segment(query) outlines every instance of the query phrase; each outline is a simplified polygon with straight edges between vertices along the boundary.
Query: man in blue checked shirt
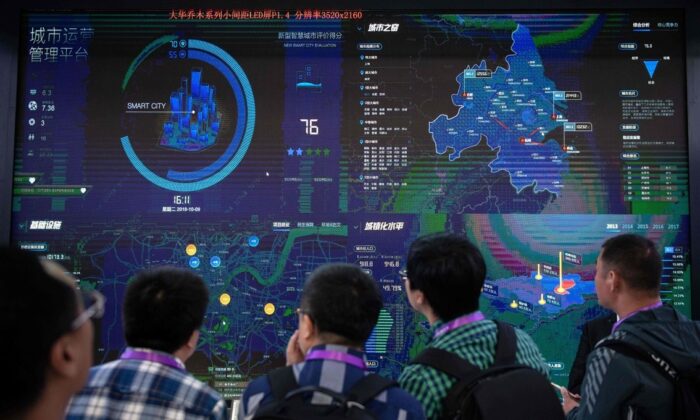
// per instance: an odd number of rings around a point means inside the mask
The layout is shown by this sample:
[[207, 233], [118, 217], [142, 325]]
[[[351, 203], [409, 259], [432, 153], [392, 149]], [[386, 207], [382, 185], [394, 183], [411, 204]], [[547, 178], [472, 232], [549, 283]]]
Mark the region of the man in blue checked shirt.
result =
[[225, 419], [225, 403], [219, 394], [186, 371], [184, 363], [195, 350], [209, 297], [208, 290], [200, 277], [188, 270], [166, 267], [140, 273], [127, 287], [123, 308], [125, 337], [128, 346], [118, 360], [91, 368], [86, 387], [73, 397], [66, 414], [68, 419]]
[[[346, 395], [354, 385], [368, 374], [363, 349], [364, 345], [377, 321], [382, 304], [380, 293], [373, 279], [357, 266], [348, 264], [328, 264], [317, 269], [310, 275], [304, 286], [300, 307], [297, 311], [299, 318], [299, 326], [290, 339], [287, 349], [287, 365], [292, 367], [293, 379], [299, 387], [318, 386]], [[380, 392], [365, 405], [367, 410], [378, 419], [424, 419], [423, 410], [416, 400], [394, 384]], [[239, 414], [239, 420], [252, 418], [259, 411], [264, 411], [277, 402], [274, 396], [268, 374], [251, 382], [243, 394]], [[329, 404], [324, 395], [312, 394], [308, 403], [316, 405]]]

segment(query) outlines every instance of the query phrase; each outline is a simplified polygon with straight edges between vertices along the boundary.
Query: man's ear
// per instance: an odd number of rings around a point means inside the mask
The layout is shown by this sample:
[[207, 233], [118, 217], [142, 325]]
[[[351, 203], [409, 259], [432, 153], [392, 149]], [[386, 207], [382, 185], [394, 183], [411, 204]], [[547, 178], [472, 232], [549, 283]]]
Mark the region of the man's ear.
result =
[[194, 330], [187, 342], [186, 345], [187, 347], [192, 349], [192, 350], [196, 349], [197, 344], [199, 340], [200, 335], [200, 331], [197, 329], [198, 330]]
[[80, 364], [78, 359], [80, 355], [78, 346], [78, 342], [70, 333], [62, 336], [53, 343], [50, 350], [49, 358], [51, 371], [56, 375], [69, 378], [77, 376], [80, 372]]
[[306, 314], [302, 314], [299, 327], [300, 338], [305, 340], [309, 340], [315, 335], [316, 331], [315, 332], [316, 327], [311, 317]]
[[624, 287], [624, 283], [622, 279], [618, 273], [611, 269], [606, 276], [606, 285], [609, 289], [611, 293], [619, 293]]
[[420, 290], [414, 290], [414, 292], [415, 300], [417, 305], [424, 306], [427, 302], [427, 300], [424, 293]]

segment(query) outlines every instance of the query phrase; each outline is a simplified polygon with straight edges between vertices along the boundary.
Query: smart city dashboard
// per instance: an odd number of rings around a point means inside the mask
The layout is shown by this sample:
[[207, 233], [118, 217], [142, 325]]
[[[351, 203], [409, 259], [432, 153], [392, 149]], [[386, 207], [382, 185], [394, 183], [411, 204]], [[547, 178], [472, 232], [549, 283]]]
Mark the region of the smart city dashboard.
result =
[[284, 347], [297, 322], [295, 311], [305, 276], [317, 266], [331, 262], [355, 262], [373, 275], [382, 290], [385, 306], [366, 346], [369, 369], [392, 376], [429, 341], [427, 323], [409, 309], [399, 275], [409, 243], [420, 235], [444, 230], [463, 234], [481, 248], [489, 269], [480, 307], [487, 316], [505, 320], [529, 332], [541, 348], [555, 380], [563, 384], [576, 349], [580, 323], [601, 313], [592, 283], [596, 256], [604, 239], [622, 232], [640, 233], [657, 242], [664, 261], [662, 298], [690, 315], [688, 140], [686, 124], [684, 24], [682, 11], [659, 10], [595, 13], [484, 14], [353, 10], [211, 9], [175, 9], [159, 11], [107, 12], [32, 12], [23, 14], [12, 213], [12, 242], [58, 261], [75, 274], [83, 288], [98, 288], [108, 297], [107, 311], [101, 327], [100, 362], [116, 358], [124, 346], [119, 306], [129, 279], [143, 267], [168, 264], [192, 269], [204, 277], [212, 293], [200, 345], [187, 367], [231, 399], [238, 396], [249, 380], [283, 363]]

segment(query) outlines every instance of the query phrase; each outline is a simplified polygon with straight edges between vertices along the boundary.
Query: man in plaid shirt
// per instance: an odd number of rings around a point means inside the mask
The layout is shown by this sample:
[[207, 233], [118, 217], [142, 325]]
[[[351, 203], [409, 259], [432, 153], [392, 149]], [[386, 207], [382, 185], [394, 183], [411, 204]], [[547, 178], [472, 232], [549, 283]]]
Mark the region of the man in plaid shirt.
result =
[[[292, 367], [294, 381], [299, 387], [318, 386], [347, 396], [352, 387], [369, 375], [363, 347], [377, 322], [382, 304], [380, 292], [374, 280], [357, 265], [335, 263], [322, 266], [313, 271], [305, 283], [298, 312], [299, 327], [290, 338], [286, 353], [287, 365]], [[394, 384], [376, 395], [366, 403], [367, 412], [380, 420], [424, 420], [423, 411], [417, 400]], [[272, 382], [273, 374], [260, 377], [249, 384], [242, 396], [238, 420], [247, 420], [277, 404]], [[305, 400], [308, 405], [328, 406], [332, 401], [325, 394], [313, 393]]]
[[190, 271], [172, 268], [163, 268], [141, 273], [127, 288], [123, 307], [125, 336], [128, 346], [118, 360], [91, 368], [88, 381], [84, 389], [73, 397], [66, 414], [68, 419], [224, 419], [226, 410], [224, 401], [219, 394], [186, 371], [184, 363], [195, 350], [209, 297], [208, 291], [201, 278]]
[[[450, 351], [483, 370], [493, 364], [497, 339], [497, 328], [495, 322], [485, 319], [479, 309], [479, 300], [486, 273], [485, 263], [479, 250], [465, 238], [452, 234], [441, 233], [422, 237], [413, 242], [409, 250], [407, 261], [407, 270], [404, 274], [405, 286], [410, 305], [426, 317], [431, 325], [431, 340], [428, 346]], [[399, 378], [400, 385], [419, 400], [423, 405], [427, 419], [437, 419], [441, 415], [443, 401], [456, 380], [445, 373], [421, 364], [412, 364], [405, 368]], [[548, 369], [536, 345], [526, 333], [516, 329], [517, 350], [516, 359], [518, 363], [530, 366], [548, 377]]]

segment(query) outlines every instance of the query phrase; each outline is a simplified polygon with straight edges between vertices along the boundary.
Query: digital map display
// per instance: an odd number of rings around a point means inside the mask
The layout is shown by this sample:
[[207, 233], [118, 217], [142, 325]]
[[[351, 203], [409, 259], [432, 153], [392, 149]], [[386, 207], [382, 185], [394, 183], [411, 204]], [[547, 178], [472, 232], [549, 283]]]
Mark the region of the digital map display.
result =
[[176, 9], [132, 12], [34, 12], [23, 15], [13, 197], [12, 242], [64, 264], [85, 288], [98, 288], [108, 299], [101, 327], [98, 363], [117, 358], [125, 346], [119, 312], [126, 285], [140, 269], [164, 264], [191, 268], [204, 278], [212, 294], [199, 345], [187, 368], [231, 399], [239, 396], [248, 381], [284, 363], [285, 345], [298, 323], [295, 313], [304, 279], [317, 266], [331, 262], [357, 263], [378, 281], [386, 305], [366, 346], [370, 369], [394, 378], [429, 340], [427, 321], [410, 310], [400, 276], [409, 244], [420, 235], [449, 230], [466, 236], [481, 249], [489, 267], [480, 306], [486, 316], [507, 321], [529, 333], [539, 345], [555, 381], [564, 385], [578, 344], [581, 323], [605, 313], [597, 304], [593, 281], [596, 257], [604, 240], [625, 231], [642, 234], [657, 242], [664, 262], [662, 298], [690, 315], [688, 144], [686, 125], [684, 21], [681, 11], [665, 10], [601, 13], [495, 14], [436, 14], [355, 10], [313, 10]]

